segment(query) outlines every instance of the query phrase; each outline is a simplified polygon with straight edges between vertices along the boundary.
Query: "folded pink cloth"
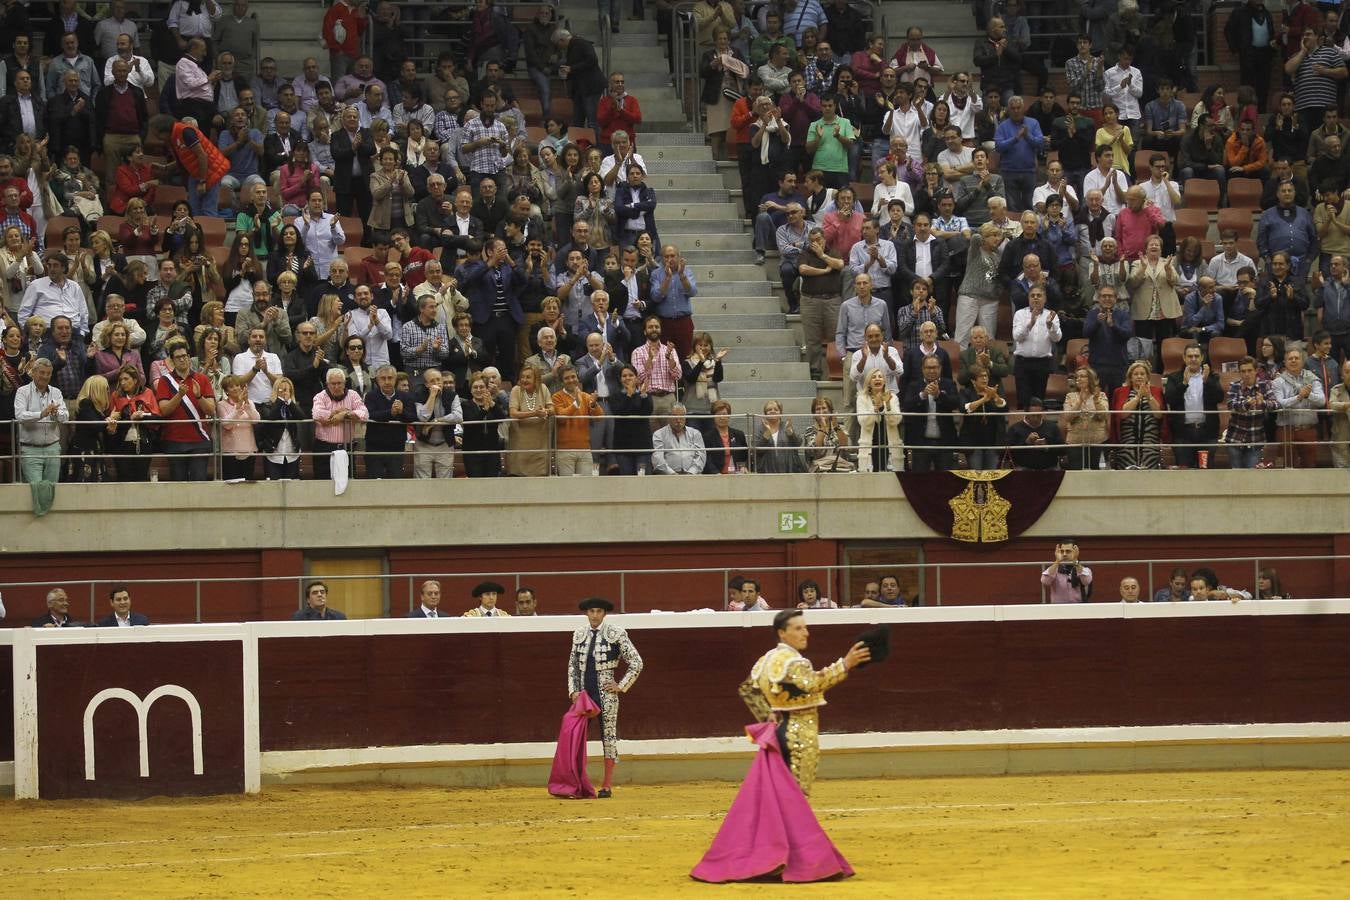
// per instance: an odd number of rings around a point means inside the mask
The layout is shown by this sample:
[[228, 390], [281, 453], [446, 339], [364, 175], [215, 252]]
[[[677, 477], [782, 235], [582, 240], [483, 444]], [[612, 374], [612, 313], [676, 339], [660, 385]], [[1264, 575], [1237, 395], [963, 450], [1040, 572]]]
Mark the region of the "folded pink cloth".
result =
[[716, 883], [755, 880], [780, 880], [784, 882], [809, 882], [853, 876], [853, 869], [828, 838], [781, 755], [774, 723], [768, 722], [746, 726], [748, 736], [760, 749], [708, 852], [690, 873], [695, 880]]
[[596, 792], [587, 775], [587, 734], [590, 718], [599, 712], [599, 708], [585, 691], [581, 691], [569, 710], [563, 716], [556, 750], [548, 786], [549, 793], [555, 796], [570, 798], [596, 798]]

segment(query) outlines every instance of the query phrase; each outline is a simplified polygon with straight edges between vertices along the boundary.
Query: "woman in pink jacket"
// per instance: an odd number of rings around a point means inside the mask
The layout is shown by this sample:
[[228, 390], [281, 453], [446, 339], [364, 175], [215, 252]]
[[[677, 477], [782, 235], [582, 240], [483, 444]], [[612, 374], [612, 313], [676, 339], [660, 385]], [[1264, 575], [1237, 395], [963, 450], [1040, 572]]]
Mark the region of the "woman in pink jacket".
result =
[[227, 398], [220, 401], [218, 411], [221, 428], [220, 450], [222, 455], [222, 472], [224, 480], [253, 480], [257, 448], [253, 427], [260, 417], [256, 408], [248, 396], [246, 379], [231, 374], [221, 381]]

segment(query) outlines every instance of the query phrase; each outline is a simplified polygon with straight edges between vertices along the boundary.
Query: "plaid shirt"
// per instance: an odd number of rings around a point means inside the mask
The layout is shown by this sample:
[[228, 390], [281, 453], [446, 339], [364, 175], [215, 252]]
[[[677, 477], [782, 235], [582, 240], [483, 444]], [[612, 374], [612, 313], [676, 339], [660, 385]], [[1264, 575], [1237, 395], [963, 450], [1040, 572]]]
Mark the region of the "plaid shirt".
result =
[[649, 357], [652, 353], [651, 343], [645, 343], [634, 350], [631, 356], [631, 363], [639, 378], [640, 383], [645, 383], [646, 390], [651, 393], [668, 394], [674, 392], [681, 376], [681, 367], [675, 350], [663, 344], [656, 349], [653, 360], [649, 362]]
[[[495, 145], [487, 145], [466, 154], [468, 167], [471, 171], [484, 174], [495, 174], [504, 168], [502, 153]], [[505, 143], [509, 140], [507, 130], [499, 119], [495, 119], [491, 126], [485, 126], [480, 115], [464, 126], [462, 133], [462, 144], [472, 143], [490, 137], [497, 137]]]
[[1226, 400], [1230, 415], [1225, 440], [1229, 445], [1246, 444], [1263, 444], [1265, 440], [1265, 427], [1266, 411], [1278, 408], [1271, 382], [1258, 380], [1251, 388], [1246, 388], [1240, 380], [1230, 383]]
[[40, 253], [43, 249], [43, 235], [36, 233], [34, 220], [22, 210], [6, 215], [0, 222], [0, 234], [12, 227], [19, 229], [24, 240], [35, 239], [35, 249]]
[[454, 159], [454, 151], [458, 150], [463, 126], [458, 115], [447, 111], [442, 111], [435, 114], [431, 133], [436, 140], [443, 145], [442, 159]]
[[1092, 60], [1086, 62], [1076, 56], [1065, 62], [1065, 76], [1070, 91], [1081, 94], [1083, 109], [1099, 109], [1103, 104], [1105, 83], [1103, 68], [1094, 67], [1089, 70]]
[[[449, 358], [449, 337], [445, 325], [436, 320], [431, 327], [426, 327], [416, 318], [403, 324], [401, 330], [401, 346], [403, 350], [404, 368], [419, 371], [440, 366]], [[415, 352], [424, 340], [428, 344], [422, 353]], [[440, 340], [440, 349], [434, 349], [433, 344], [436, 339]]]

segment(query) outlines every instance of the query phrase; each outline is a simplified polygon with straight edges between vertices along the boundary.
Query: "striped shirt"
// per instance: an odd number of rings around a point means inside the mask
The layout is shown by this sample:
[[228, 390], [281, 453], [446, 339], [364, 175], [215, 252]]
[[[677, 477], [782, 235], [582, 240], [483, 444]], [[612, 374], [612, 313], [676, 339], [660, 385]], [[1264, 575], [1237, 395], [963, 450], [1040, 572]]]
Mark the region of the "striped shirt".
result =
[[1338, 102], [1338, 81], [1331, 77], [1314, 73], [1314, 66], [1321, 66], [1334, 69], [1344, 67], [1346, 63], [1336, 48], [1329, 46], [1321, 46], [1305, 56], [1297, 70], [1295, 77], [1295, 107], [1299, 110], [1321, 107], [1336, 106]]

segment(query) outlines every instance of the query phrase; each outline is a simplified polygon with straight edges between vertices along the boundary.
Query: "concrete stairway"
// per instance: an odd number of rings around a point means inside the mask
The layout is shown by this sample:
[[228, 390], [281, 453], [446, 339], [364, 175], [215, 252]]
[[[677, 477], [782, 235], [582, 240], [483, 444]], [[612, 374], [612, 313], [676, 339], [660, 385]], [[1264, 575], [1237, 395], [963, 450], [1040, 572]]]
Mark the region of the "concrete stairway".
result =
[[326, 75], [329, 71], [328, 54], [321, 41], [322, 22], [326, 9], [322, 4], [299, 4], [286, 0], [251, 0], [250, 8], [260, 22], [260, 58], [270, 56], [277, 60], [279, 75], [289, 79], [301, 73], [304, 59], [313, 55], [320, 63], [320, 71]]
[[975, 26], [974, 16], [969, 3], [931, 0], [890, 0], [882, 4], [887, 34], [887, 47], [892, 52], [905, 39], [907, 28], [916, 24], [923, 28], [925, 41], [934, 49], [948, 74], [973, 68], [973, 54], [975, 42], [983, 35]]
[[[789, 414], [806, 415], [817, 389], [803, 360], [798, 333], [789, 326], [776, 276], [755, 262], [737, 191], [730, 190], [702, 135], [693, 135], [669, 81], [664, 40], [658, 36], [654, 21], [625, 21], [611, 43], [611, 69], [624, 72], [628, 88], [641, 103], [644, 120], [638, 131], [638, 149], [649, 166], [648, 182], [657, 191], [657, 224], [662, 243], [676, 245], [692, 269], [700, 291], [694, 301], [695, 329], [710, 332], [717, 348], [729, 348], [722, 391], [736, 413], [759, 412], [768, 399], [778, 399]], [[595, 6], [567, 3], [561, 8], [578, 34], [589, 38], [594, 34]]]

